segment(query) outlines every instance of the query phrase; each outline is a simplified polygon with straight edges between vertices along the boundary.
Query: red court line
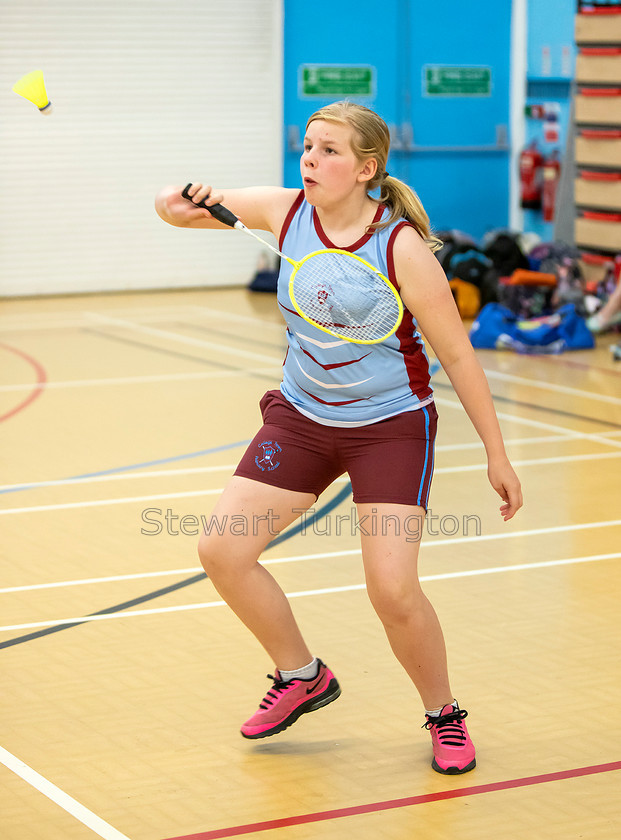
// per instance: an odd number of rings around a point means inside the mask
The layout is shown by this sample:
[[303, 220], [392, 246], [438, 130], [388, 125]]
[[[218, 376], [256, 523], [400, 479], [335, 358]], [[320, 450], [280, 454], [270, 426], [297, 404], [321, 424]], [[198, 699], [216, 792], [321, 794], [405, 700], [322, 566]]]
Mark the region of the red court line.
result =
[[359, 815], [445, 800], [465, 797], [528, 786], [614, 771], [621, 770], [621, 761], [592, 766], [470, 787], [440, 791], [433, 793], [308, 814], [231, 827], [170, 838], [168, 840], [212, 840], [259, 832], [267, 830], [330, 820], [343, 817]]
[[0, 342], [1, 348], [18, 356], [24, 360], [34, 369], [36, 377], [36, 381], [30, 394], [15, 407], [4, 414], [0, 416], [0, 422], [5, 421], [23, 410], [39, 396], [44, 389], [47, 382], [47, 378], [46, 371], [38, 361], [22, 351], [18, 349]]

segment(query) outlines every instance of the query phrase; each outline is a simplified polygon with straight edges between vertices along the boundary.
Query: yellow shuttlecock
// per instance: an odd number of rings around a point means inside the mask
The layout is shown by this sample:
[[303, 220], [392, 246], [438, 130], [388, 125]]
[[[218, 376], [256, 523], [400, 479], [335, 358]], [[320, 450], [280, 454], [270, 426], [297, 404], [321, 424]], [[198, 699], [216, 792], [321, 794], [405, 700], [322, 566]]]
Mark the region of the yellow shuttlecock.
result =
[[16, 82], [12, 89], [16, 93], [36, 105], [42, 114], [51, 112], [51, 105], [46, 91], [44, 79], [42, 71], [39, 70], [28, 73]]

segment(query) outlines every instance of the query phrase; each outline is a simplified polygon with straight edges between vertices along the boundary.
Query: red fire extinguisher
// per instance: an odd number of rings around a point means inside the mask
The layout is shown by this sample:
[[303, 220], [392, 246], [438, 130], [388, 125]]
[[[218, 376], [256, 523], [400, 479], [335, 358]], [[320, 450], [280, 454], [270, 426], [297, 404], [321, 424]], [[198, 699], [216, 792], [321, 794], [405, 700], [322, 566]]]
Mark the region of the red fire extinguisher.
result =
[[521, 152], [519, 160], [520, 190], [521, 208], [540, 210], [542, 205], [542, 178], [543, 156], [539, 150], [535, 140]]
[[545, 160], [543, 166], [543, 178], [542, 197], [543, 219], [547, 222], [553, 222], [555, 215], [556, 199], [558, 184], [560, 179], [561, 165], [558, 150], [554, 150]]

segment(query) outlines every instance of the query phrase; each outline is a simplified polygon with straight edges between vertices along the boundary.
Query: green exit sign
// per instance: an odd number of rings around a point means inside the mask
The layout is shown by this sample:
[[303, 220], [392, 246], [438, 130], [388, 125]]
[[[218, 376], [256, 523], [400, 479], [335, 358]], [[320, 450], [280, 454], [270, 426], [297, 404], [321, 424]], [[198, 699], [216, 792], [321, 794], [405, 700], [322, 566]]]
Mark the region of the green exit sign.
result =
[[425, 96], [490, 96], [492, 85], [492, 71], [490, 67], [482, 66], [448, 66], [426, 65], [423, 71], [423, 87]]
[[302, 97], [321, 97], [342, 98], [354, 96], [363, 97], [373, 97], [375, 89], [375, 68], [367, 65], [358, 66], [348, 65], [302, 65], [300, 69], [300, 93]]

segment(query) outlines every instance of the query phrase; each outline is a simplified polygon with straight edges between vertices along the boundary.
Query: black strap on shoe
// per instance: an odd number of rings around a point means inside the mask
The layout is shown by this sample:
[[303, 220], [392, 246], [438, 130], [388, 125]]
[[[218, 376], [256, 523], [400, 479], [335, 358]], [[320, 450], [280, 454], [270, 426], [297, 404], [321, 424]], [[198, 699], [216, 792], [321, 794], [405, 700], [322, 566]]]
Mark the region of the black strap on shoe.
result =
[[464, 719], [468, 716], [468, 712], [464, 709], [455, 709], [454, 711], [446, 714], [435, 717], [428, 717], [426, 722], [421, 727], [429, 730], [433, 727], [437, 727], [440, 728], [447, 724], [453, 723]]

